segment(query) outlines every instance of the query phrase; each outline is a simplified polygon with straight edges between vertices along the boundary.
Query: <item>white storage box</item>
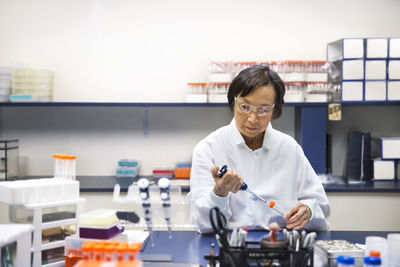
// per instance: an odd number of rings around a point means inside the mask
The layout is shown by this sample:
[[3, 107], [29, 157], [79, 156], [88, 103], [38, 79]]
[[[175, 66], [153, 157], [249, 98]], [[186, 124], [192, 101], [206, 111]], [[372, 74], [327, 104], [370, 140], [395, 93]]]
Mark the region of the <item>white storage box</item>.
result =
[[366, 60], [365, 63], [365, 78], [366, 80], [371, 79], [385, 80], [386, 78], [386, 60]]
[[362, 101], [363, 99], [363, 82], [361, 81], [355, 81], [351, 82], [349, 81], [346, 81], [342, 82], [342, 101]]
[[364, 79], [364, 60], [344, 60], [342, 63], [342, 80], [360, 80]]
[[390, 38], [389, 41], [389, 57], [392, 58], [400, 58], [400, 38]]
[[365, 81], [365, 100], [368, 101], [385, 101], [386, 99], [386, 81]]
[[400, 137], [394, 137], [390, 138], [381, 138], [382, 146], [382, 159], [400, 159]]
[[79, 198], [79, 181], [77, 181], [59, 178], [44, 178], [42, 179], [34, 179], [0, 182], [0, 202], [3, 202], [7, 204], [27, 204], [38, 203], [53, 202], [71, 200], [75, 200]]
[[328, 61], [336, 61], [344, 59], [363, 58], [364, 56], [364, 39], [362, 38], [345, 38], [347, 39], [342, 39], [328, 44], [327, 47], [328, 57]]
[[396, 101], [400, 100], [400, 81], [388, 81], [387, 84], [387, 99], [391, 101]]
[[388, 79], [400, 79], [400, 60], [389, 60], [388, 67]]
[[390, 179], [392, 180], [396, 178], [395, 165], [395, 161], [393, 160], [374, 160], [373, 163], [373, 177], [375, 180]]
[[369, 58], [387, 58], [388, 54], [388, 39], [386, 38], [368, 38], [366, 41], [366, 57]]

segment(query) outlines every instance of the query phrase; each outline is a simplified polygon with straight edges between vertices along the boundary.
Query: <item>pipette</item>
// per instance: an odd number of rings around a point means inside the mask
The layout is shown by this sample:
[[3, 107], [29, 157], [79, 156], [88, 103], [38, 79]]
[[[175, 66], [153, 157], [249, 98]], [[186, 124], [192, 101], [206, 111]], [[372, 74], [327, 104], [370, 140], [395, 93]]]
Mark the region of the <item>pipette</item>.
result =
[[[263, 198], [259, 195], [254, 192], [248, 188], [248, 186], [244, 181], [240, 189], [241, 190], [246, 191], [251, 194], [257, 199], [262, 202], [266, 204], [277, 212], [282, 215], [284, 215], [284, 213], [278, 209], [275, 205], [276, 204], [274, 201], [270, 201], [268, 204], [268, 201]], [[222, 178], [225, 173], [226, 173], [228, 168], [227, 165], [222, 165], [219, 169], [217, 175], [218, 177]]]
[[140, 193], [140, 197], [142, 202], [142, 206], [144, 211], [145, 221], [146, 221], [152, 246], [154, 246], [153, 234], [152, 223], [151, 210], [150, 208], [151, 206], [149, 198], [149, 181], [144, 178], [140, 178], [138, 182], [139, 191]]
[[170, 200], [170, 182], [168, 178], [162, 178], [158, 181], [158, 185], [160, 189], [160, 194], [164, 211], [164, 218], [167, 223], [167, 226], [170, 240], [172, 237], [171, 231], [170, 212], [171, 203]]

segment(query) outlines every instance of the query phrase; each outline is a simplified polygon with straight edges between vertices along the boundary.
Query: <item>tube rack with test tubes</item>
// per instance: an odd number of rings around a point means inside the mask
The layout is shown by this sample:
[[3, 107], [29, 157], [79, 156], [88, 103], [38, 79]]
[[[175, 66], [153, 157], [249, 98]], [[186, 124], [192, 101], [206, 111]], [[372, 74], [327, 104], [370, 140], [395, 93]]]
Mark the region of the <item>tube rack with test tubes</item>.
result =
[[140, 178], [137, 183], [133, 183], [128, 187], [128, 191], [125, 196], [121, 196], [120, 191], [121, 191], [119, 183], [114, 186], [113, 199], [114, 202], [122, 204], [129, 204], [131, 209], [133, 208], [134, 212], [138, 214], [141, 219], [138, 223], [133, 224], [129, 223], [124, 227], [128, 228], [145, 229], [149, 230], [151, 239], [151, 233], [153, 229], [162, 230], [168, 230], [170, 239], [173, 237], [171, 229], [188, 229], [192, 230], [195, 229], [195, 225], [184, 222], [180, 223], [178, 222], [179, 218], [187, 218], [188, 214], [184, 212], [188, 212], [190, 203], [182, 193], [180, 186], [172, 186], [168, 178], [160, 178], [157, 183], [151, 182], [145, 178]]
[[53, 168], [54, 172], [54, 178], [63, 178], [73, 180], [77, 179], [76, 178], [76, 157], [75, 155], [65, 154], [53, 154], [53, 160], [54, 164]]

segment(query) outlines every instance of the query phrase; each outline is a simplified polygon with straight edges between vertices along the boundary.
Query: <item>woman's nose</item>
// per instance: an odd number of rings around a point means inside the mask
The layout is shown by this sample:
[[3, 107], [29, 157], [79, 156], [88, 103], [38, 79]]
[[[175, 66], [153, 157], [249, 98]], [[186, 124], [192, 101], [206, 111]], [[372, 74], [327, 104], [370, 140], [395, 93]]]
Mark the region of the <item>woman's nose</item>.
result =
[[248, 116], [248, 121], [252, 123], [256, 123], [258, 120], [259, 119], [258, 116], [255, 111], [251, 110]]

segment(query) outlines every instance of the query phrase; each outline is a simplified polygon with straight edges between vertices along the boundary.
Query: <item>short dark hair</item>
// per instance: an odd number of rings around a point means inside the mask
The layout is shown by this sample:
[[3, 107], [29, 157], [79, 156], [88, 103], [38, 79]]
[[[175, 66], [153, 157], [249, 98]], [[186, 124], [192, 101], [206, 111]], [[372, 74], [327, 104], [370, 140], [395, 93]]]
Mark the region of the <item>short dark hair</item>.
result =
[[229, 106], [233, 111], [234, 104], [234, 98], [238, 96], [244, 97], [248, 95], [258, 88], [265, 86], [272, 86], [275, 91], [275, 105], [273, 113], [272, 118], [275, 119], [280, 117], [282, 113], [282, 107], [284, 103], [285, 86], [283, 82], [277, 73], [269, 68], [267, 65], [255, 65], [247, 68], [243, 70], [234, 78], [229, 87], [228, 96], [227, 94]]

